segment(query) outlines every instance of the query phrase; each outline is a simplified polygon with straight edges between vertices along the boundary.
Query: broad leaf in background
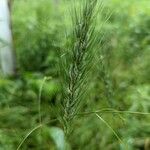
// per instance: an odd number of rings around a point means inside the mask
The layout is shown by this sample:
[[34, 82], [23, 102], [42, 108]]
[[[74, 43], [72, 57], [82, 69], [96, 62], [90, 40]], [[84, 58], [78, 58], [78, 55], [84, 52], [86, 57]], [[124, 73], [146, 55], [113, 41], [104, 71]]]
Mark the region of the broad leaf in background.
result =
[[65, 150], [66, 145], [65, 138], [63, 130], [60, 130], [62, 129], [55, 127], [53, 127], [49, 129], [49, 131], [50, 135], [54, 141], [58, 150]]

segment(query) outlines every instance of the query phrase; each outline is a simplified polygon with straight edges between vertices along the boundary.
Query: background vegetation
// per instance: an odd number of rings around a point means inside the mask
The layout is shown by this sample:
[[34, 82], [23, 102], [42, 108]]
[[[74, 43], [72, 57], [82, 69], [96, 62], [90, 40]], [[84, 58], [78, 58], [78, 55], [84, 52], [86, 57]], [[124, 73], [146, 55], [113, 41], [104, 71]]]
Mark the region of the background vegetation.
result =
[[[16, 51], [18, 72], [18, 76], [13, 79], [3, 78], [1, 74], [0, 83], [0, 150], [15, 150], [24, 137], [35, 127], [39, 124], [39, 100], [40, 88], [43, 85], [41, 98], [41, 117], [44, 124], [42, 128], [32, 133], [26, 140], [21, 147], [22, 150], [44, 150], [48, 149], [53, 150], [57, 149], [62, 150], [66, 142], [64, 138], [62, 127], [58, 121], [48, 122], [57, 117], [51, 106], [56, 107], [59, 98], [61, 93], [60, 78], [57, 67], [59, 60], [58, 54], [66, 47], [67, 43], [66, 36], [71, 33], [71, 21], [66, 12], [71, 5], [71, 1], [58, 1], [58, 2], [46, 0], [14, 0], [12, 11], [12, 17], [14, 46]], [[146, 0], [105, 0], [105, 7], [98, 17], [96, 31], [101, 27], [99, 37], [102, 39], [100, 43], [101, 53], [100, 62], [95, 65], [98, 71], [93, 71], [92, 80], [89, 85], [90, 91], [81, 111], [86, 112], [108, 108], [113, 108], [117, 110], [148, 113], [150, 110], [150, 45], [150, 1]], [[112, 131], [108, 128], [106, 124], [99, 119], [93, 113], [88, 115], [77, 117], [73, 126], [73, 132], [68, 143], [72, 149], [79, 150], [97, 150], [101, 149], [108, 150], [124, 150], [127, 148], [120, 143]], [[139, 150], [143, 149], [150, 150], [150, 116], [125, 113], [120, 114], [116, 113], [100, 113], [104, 120], [111, 126], [122, 140], [127, 145], [129, 150]], [[45, 76], [49, 77], [44, 84], [43, 80]], [[111, 15], [108, 21], [106, 19], [110, 12]]]

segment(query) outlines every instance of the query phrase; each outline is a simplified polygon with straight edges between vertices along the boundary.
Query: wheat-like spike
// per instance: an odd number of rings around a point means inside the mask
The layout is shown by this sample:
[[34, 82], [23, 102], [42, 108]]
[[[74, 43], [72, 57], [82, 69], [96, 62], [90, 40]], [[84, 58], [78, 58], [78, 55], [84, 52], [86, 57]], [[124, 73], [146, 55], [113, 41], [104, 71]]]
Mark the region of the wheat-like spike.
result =
[[62, 94], [62, 98], [61, 103], [63, 107], [63, 109], [61, 113], [63, 114], [62, 116], [66, 132], [67, 135], [70, 122], [72, 121], [75, 115], [79, 109], [81, 105], [84, 96], [87, 90], [86, 90], [88, 86], [87, 87], [88, 76], [89, 70], [91, 66], [93, 57], [93, 50], [95, 46], [96, 37], [95, 30], [95, 26], [94, 22], [95, 16], [95, 12], [97, 4], [97, 0], [83, 0], [83, 5], [78, 9], [75, 4], [75, 6], [73, 10], [72, 17], [73, 30], [72, 34], [69, 38], [70, 41], [67, 52], [63, 55], [62, 60], [61, 66], [62, 82], [63, 89]]

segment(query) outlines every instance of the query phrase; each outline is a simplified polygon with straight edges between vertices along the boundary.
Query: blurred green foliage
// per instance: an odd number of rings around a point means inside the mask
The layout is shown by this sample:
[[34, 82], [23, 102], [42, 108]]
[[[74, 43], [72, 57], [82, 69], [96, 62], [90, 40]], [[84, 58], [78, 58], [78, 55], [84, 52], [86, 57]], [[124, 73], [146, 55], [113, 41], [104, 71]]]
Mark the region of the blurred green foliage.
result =
[[[16, 50], [20, 70], [31, 71], [43, 71], [43, 70], [48, 73], [53, 72], [56, 67], [55, 65], [57, 61], [57, 55], [56, 57], [57, 52], [59, 52], [61, 44], [61, 37], [64, 26], [63, 25], [61, 16], [59, 16], [59, 9], [57, 13], [55, 13], [55, 8], [53, 8], [54, 3], [53, 5], [52, 1], [47, 1], [39, 0], [38, 2], [34, 0], [35, 1], [16, 1], [18, 0], [14, 1], [14, 2], [12, 18], [13, 18], [13, 25], [14, 43]], [[19, 9], [22, 8], [23, 6], [23, 9]]]
[[[22, 146], [21, 149], [26, 150], [42, 150], [51, 149], [49, 150], [61, 149], [64, 136], [58, 121], [49, 123], [50, 120], [55, 118], [56, 114], [51, 110], [50, 103], [55, 107], [60, 91], [57, 64], [59, 59], [57, 54], [64, 48], [65, 42], [65, 33], [70, 31], [70, 21], [68, 17], [64, 18], [65, 10], [70, 2], [64, 2], [60, 1], [57, 5], [54, 1], [44, 0], [14, 0], [12, 14], [14, 45], [16, 52], [19, 74], [18, 79], [0, 79], [0, 150], [15, 150], [25, 135], [39, 123], [39, 116], [38, 112], [39, 102], [39, 90], [42, 84], [44, 76], [49, 76], [53, 78], [45, 82], [42, 90], [41, 109], [42, 122], [48, 122], [44, 127], [32, 133]], [[123, 110], [145, 112], [150, 112], [150, 33], [150, 13], [149, 9], [150, 3], [148, 0], [128, 0], [124, 1], [120, 0], [108, 0], [104, 2], [106, 7], [101, 14], [98, 21], [99, 25], [106, 20], [109, 11], [113, 13], [107, 22], [105, 22], [101, 29], [101, 36], [104, 35], [101, 48], [105, 59], [106, 70], [102, 70], [98, 64], [99, 72], [95, 72], [91, 86], [90, 98], [86, 102], [82, 111], [98, 110], [106, 107], [110, 107], [107, 97], [110, 98], [113, 107], [119, 110]], [[101, 121], [97, 119], [95, 115], [90, 115], [83, 117], [79, 117], [74, 125], [74, 130], [71, 137], [70, 144], [74, 150], [97, 150], [101, 149], [110, 150], [117, 150], [115, 149], [125, 150], [124, 146], [119, 143], [113, 133]], [[113, 114], [100, 114], [111, 126], [128, 146], [130, 150], [137, 150], [144, 149], [146, 139], [150, 139], [150, 115], [144, 116], [125, 114], [121, 115]], [[142, 145], [138, 146], [140, 139], [145, 141]], [[103, 80], [103, 75], [109, 76]], [[109, 88], [105, 85], [109, 84]]]

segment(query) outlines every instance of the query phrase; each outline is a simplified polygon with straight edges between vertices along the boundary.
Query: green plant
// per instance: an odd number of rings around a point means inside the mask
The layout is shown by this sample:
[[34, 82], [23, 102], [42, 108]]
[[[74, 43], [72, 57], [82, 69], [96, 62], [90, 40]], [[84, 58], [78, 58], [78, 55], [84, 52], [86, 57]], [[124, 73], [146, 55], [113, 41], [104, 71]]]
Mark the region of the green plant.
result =
[[[144, 0], [140, 1], [136, 0], [131, 1], [129, 0], [124, 1], [120, 0], [105, 0], [107, 9], [103, 10], [98, 17], [95, 28], [96, 34], [103, 21], [104, 23], [107, 10], [114, 10], [108, 21], [102, 26], [99, 36], [103, 38], [100, 44], [100, 49], [93, 47], [94, 51], [88, 51], [93, 59], [89, 59], [89, 64], [87, 65], [88, 71], [84, 79], [86, 82], [84, 86], [78, 86], [85, 91], [80, 99], [81, 103], [79, 104], [77, 112], [71, 120], [69, 129], [70, 133], [68, 139], [72, 149], [89, 150], [97, 150], [102, 149], [110, 150], [114, 149], [121, 150], [127, 150], [117, 141], [117, 136], [125, 143], [129, 146], [129, 150], [144, 149], [144, 146], [150, 134], [149, 122], [150, 122], [149, 112], [150, 108], [149, 103], [150, 92], [149, 79], [150, 70], [149, 63], [149, 24], [149, 7], [150, 1]], [[63, 132], [64, 122], [59, 122], [56, 118], [61, 106], [57, 108], [61, 91], [59, 87], [58, 76], [53, 76], [53, 73], [58, 71], [56, 67], [58, 57], [55, 50], [62, 50], [64, 45], [67, 49], [61, 56], [62, 61], [66, 61], [67, 64], [72, 64], [72, 48], [74, 44], [70, 25], [70, 19], [66, 18], [65, 22], [64, 10], [72, 6], [71, 1], [59, 1], [57, 9], [53, 6], [53, 0], [14, 0], [13, 12], [12, 16], [13, 24], [14, 42], [17, 54], [19, 60], [20, 70], [24, 70], [16, 80], [0, 78], [0, 150], [14, 150], [22, 142], [20, 149], [24, 150], [28, 149], [37, 150], [43, 150], [48, 149], [55, 150], [63, 146], [64, 133]], [[52, 76], [52, 80], [45, 82], [41, 91], [41, 104], [40, 108], [41, 124], [39, 124], [38, 99], [39, 87], [43, 84], [42, 80], [45, 75]], [[67, 90], [69, 79], [69, 67], [64, 66], [63, 62], [61, 75], [63, 83], [65, 77], [66, 84], [63, 85]], [[64, 32], [64, 26], [66, 26], [68, 35], [66, 45], [64, 36], [58, 36]], [[108, 108], [108, 101], [115, 103], [116, 110]], [[50, 106], [57, 109], [54, 113]], [[75, 11], [79, 14], [81, 9], [79, 8]], [[67, 76], [64, 73], [64, 68], [66, 68]], [[59, 144], [57, 138], [61, 139]], [[65, 23], [67, 25], [58, 25]], [[96, 64], [94, 67], [93, 60]], [[100, 117], [96, 116], [96, 112]], [[62, 111], [62, 118], [64, 111]], [[63, 93], [69, 93], [64, 91]]]
[[62, 76], [62, 86], [63, 88], [62, 95], [59, 107], [61, 107], [61, 118], [66, 136], [70, 135], [71, 129], [71, 125], [73, 121], [76, 114], [77, 114], [83, 103], [86, 103], [86, 96], [88, 84], [89, 74], [91, 67], [93, 63], [93, 59], [95, 50], [94, 50], [96, 42], [97, 42], [95, 31], [95, 23], [97, 0], [90, 0], [86, 1], [82, 1], [83, 5], [79, 9], [76, 5], [72, 16], [73, 30], [73, 32], [69, 38], [70, 38], [70, 40], [67, 49], [68, 49], [61, 57], [61, 62], [60, 67], [61, 69], [60, 76]]

